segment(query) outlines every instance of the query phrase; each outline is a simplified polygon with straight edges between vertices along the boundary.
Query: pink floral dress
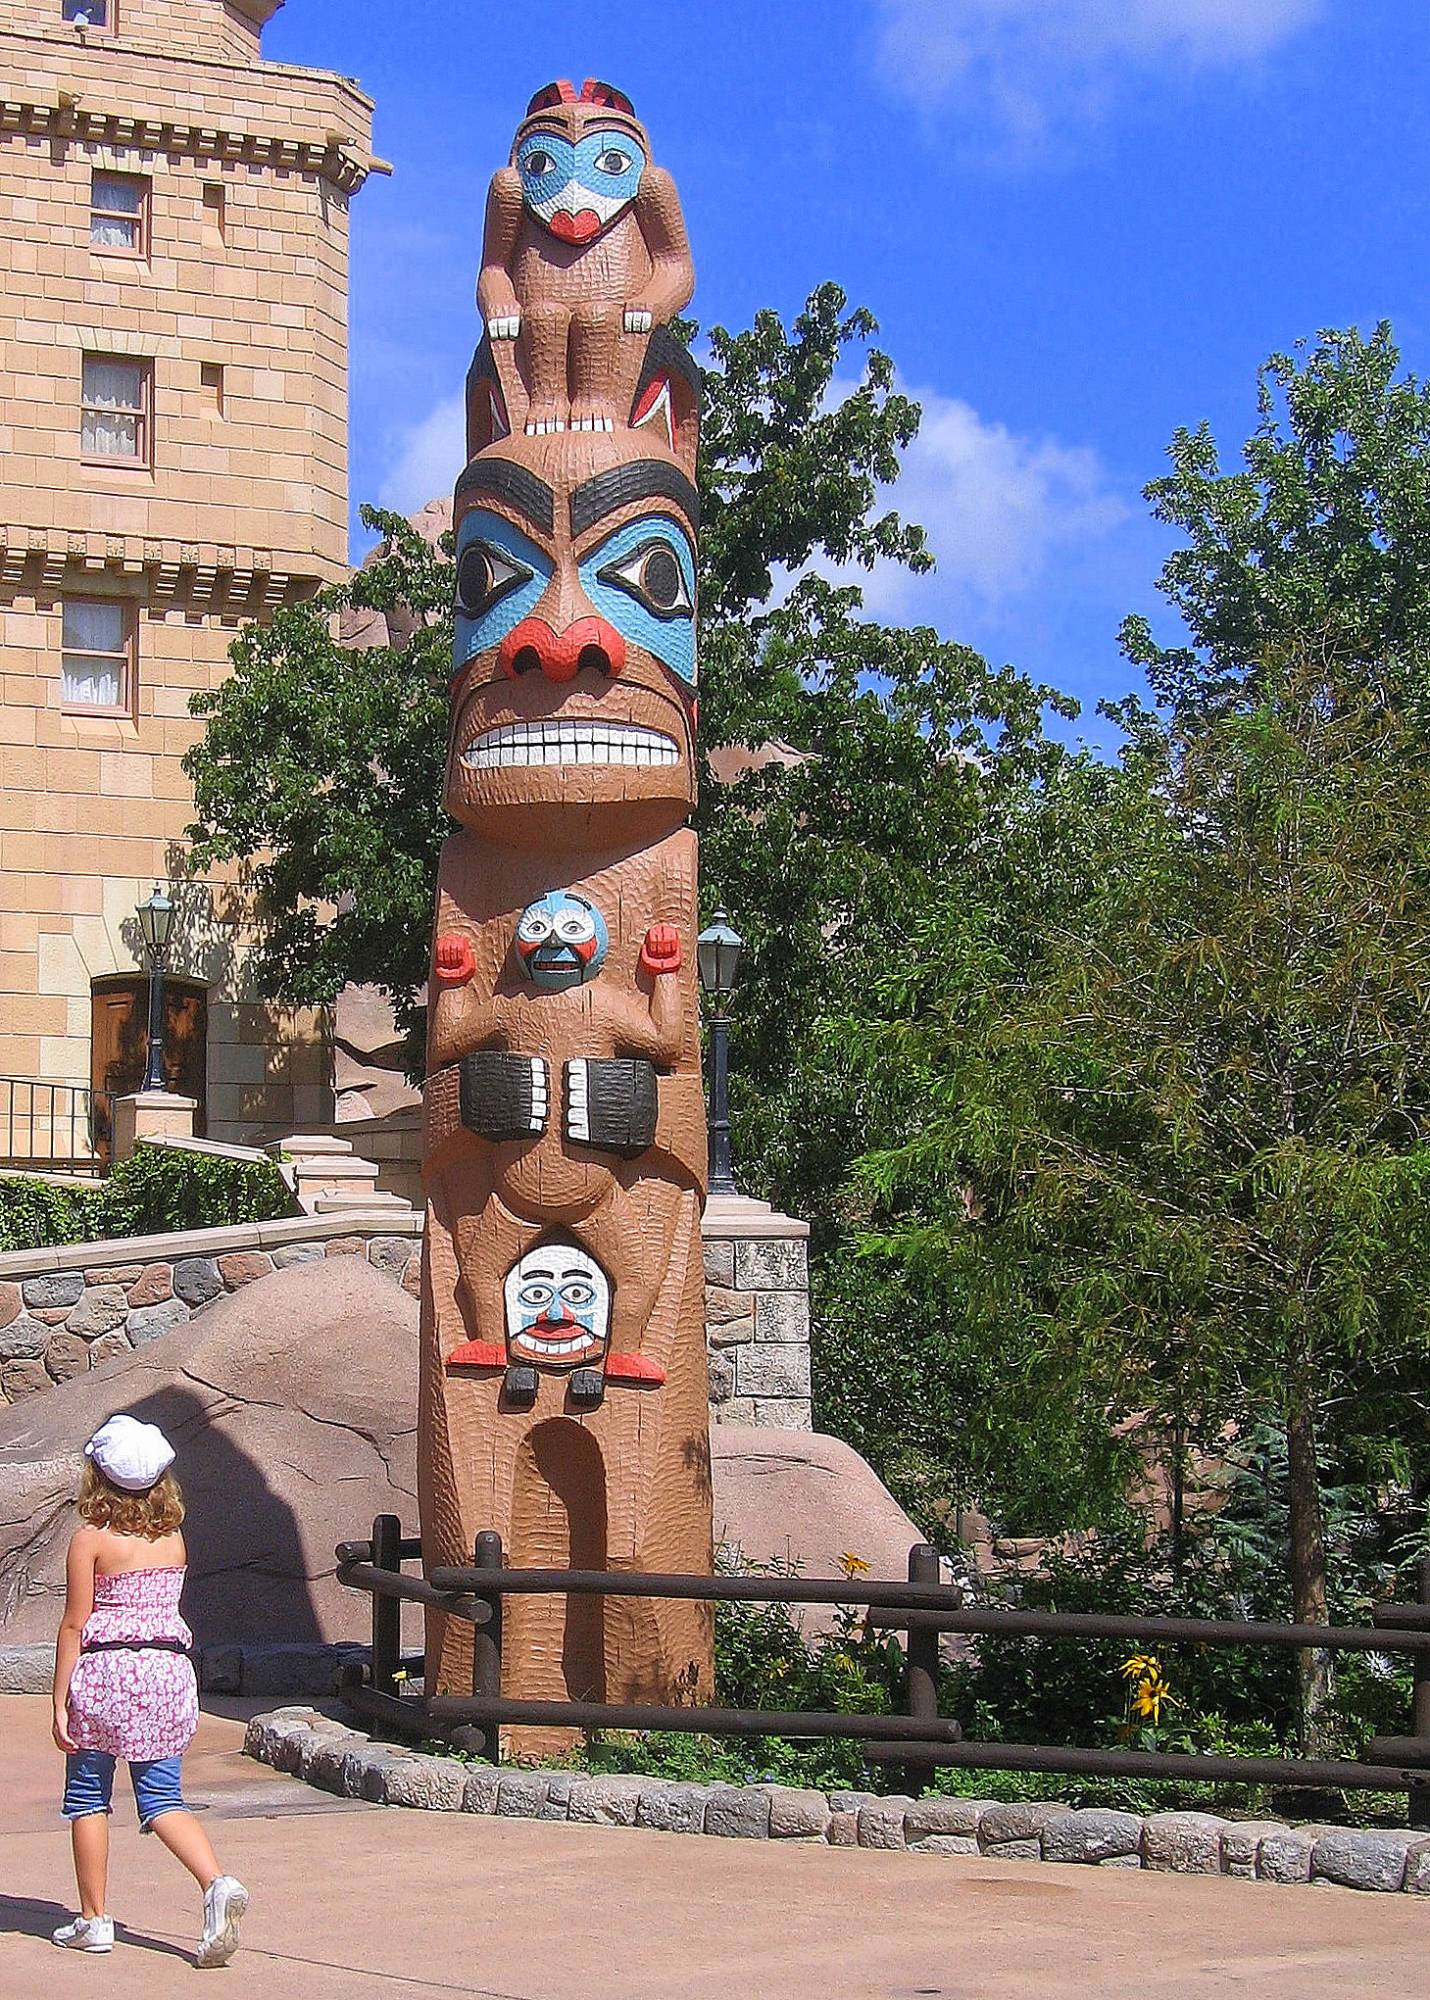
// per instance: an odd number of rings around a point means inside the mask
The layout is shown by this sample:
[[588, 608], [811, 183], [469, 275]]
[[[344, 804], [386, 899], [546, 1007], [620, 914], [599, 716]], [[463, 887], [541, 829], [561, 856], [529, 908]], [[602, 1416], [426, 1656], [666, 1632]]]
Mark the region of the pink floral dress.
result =
[[175, 1652], [159, 1650], [122, 1650], [87, 1653], [82, 1648], [89, 1643], [164, 1638], [192, 1646], [192, 1633], [178, 1610], [186, 1569], [175, 1566], [96, 1575], [94, 1608], [83, 1629], [80, 1655], [69, 1688], [70, 1731], [78, 1745], [136, 1762], [178, 1756], [187, 1747], [198, 1725], [197, 1680], [190, 1660]]

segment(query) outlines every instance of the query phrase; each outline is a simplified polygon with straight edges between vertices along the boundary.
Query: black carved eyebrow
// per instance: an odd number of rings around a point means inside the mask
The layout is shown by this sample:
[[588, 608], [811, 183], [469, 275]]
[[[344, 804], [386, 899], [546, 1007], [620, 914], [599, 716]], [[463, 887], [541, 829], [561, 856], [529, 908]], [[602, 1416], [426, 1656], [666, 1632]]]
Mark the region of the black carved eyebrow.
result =
[[662, 497], [676, 502], [696, 529], [699, 524], [699, 498], [693, 483], [676, 467], [659, 460], [645, 459], [612, 468], [577, 486], [570, 499], [570, 522], [572, 535], [580, 535], [610, 513], [631, 502]]
[[551, 488], [531, 471], [506, 459], [482, 456], [469, 464], [457, 481], [455, 492], [457, 499], [470, 492], [488, 493], [514, 507], [549, 535], [554, 531], [554, 496]]

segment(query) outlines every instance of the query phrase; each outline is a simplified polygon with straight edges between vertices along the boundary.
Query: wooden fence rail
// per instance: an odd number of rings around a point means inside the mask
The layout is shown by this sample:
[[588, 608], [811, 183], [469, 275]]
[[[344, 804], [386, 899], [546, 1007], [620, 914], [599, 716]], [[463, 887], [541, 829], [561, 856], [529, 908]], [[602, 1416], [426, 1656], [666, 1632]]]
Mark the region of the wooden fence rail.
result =
[[[397, 1516], [376, 1518], [371, 1539], [338, 1544], [339, 1581], [372, 1595], [372, 1655], [369, 1675], [348, 1674], [345, 1697], [359, 1711], [405, 1733], [439, 1737], [497, 1756], [500, 1727], [528, 1725], [810, 1739], [842, 1737], [860, 1741], [867, 1763], [901, 1765], [911, 1790], [926, 1784], [938, 1766], [1409, 1792], [1411, 1825], [1430, 1826], [1430, 1560], [1420, 1567], [1418, 1604], [1378, 1606], [1369, 1628], [1052, 1612], [962, 1604], [955, 1587], [941, 1582], [938, 1552], [923, 1544], [910, 1551], [907, 1580], [819, 1579], [506, 1568], [500, 1537], [488, 1531], [477, 1537], [472, 1567], [436, 1566], [425, 1579], [402, 1575], [402, 1562], [420, 1559], [420, 1539], [403, 1536]], [[966, 1742], [956, 1720], [939, 1715], [939, 1637], [943, 1632], [1017, 1637], [1405, 1653], [1413, 1658], [1415, 1680], [1411, 1734], [1372, 1741], [1364, 1763], [1333, 1759], [1267, 1758]], [[791, 1713], [706, 1707], [514, 1699], [501, 1694], [502, 1606], [508, 1597], [530, 1594], [850, 1606], [864, 1610], [871, 1628], [906, 1634], [905, 1704], [900, 1714]], [[402, 1696], [401, 1601], [416, 1602], [470, 1622], [475, 1629], [471, 1695]]]

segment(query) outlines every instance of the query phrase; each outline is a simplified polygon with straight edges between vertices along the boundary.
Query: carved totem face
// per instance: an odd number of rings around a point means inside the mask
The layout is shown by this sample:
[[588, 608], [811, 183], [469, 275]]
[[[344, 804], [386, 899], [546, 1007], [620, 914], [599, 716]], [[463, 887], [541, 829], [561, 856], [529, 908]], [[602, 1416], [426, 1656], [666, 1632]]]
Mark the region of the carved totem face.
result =
[[507, 1276], [504, 1291], [508, 1358], [511, 1362], [561, 1370], [591, 1365], [604, 1359], [609, 1335], [610, 1284], [603, 1270], [589, 1255], [572, 1244], [557, 1241], [540, 1244], [520, 1259]]
[[553, 891], [524, 910], [517, 924], [515, 947], [520, 965], [534, 984], [545, 990], [561, 991], [589, 982], [599, 974], [609, 947], [609, 931], [602, 913], [585, 898], [568, 891]]
[[446, 804], [453, 816], [475, 830], [522, 845], [564, 845], [624, 829], [654, 838], [682, 823], [694, 801], [693, 726], [697, 672], [695, 623], [697, 499], [679, 461], [648, 434], [619, 434], [513, 440], [485, 450], [457, 483], [457, 592], [452, 734]]
[[569, 83], [555, 85], [538, 95], [516, 134], [511, 161], [521, 177], [523, 200], [528, 212], [559, 241], [581, 247], [595, 240], [635, 200], [649, 156], [649, 141], [625, 99], [611, 88], [588, 81], [579, 98]]

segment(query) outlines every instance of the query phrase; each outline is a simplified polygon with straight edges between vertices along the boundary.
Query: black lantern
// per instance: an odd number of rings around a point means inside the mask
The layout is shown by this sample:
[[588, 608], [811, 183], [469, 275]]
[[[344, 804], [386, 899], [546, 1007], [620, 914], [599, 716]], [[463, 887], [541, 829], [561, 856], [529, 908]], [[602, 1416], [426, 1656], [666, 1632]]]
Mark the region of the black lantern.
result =
[[733, 993], [745, 942], [730, 925], [725, 911], [717, 910], [711, 924], [698, 938], [697, 947], [700, 983], [707, 994], [717, 999], [717, 1004], [726, 1000]]
[[700, 983], [711, 1003], [711, 1074], [708, 1155], [710, 1193], [730, 1196], [738, 1192], [732, 1173], [728, 1108], [728, 1001], [734, 989], [745, 942], [731, 926], [724, 910], [717, 910], [710, 926], [697, 939], [697, 955]]
[[142, 1087], [144, 1092], [163, 1092], [166, 1087], [163, 1069], [163, 976], [174, 916], [174, 902], [156, 882], [153, 893], [136, 910], [149, 962], [148, 1031], [148, 1056], [146, 1073]]

